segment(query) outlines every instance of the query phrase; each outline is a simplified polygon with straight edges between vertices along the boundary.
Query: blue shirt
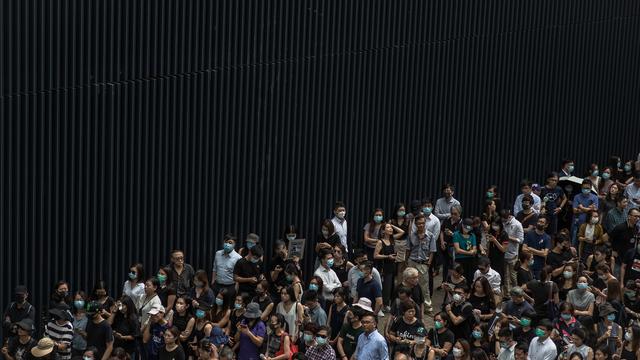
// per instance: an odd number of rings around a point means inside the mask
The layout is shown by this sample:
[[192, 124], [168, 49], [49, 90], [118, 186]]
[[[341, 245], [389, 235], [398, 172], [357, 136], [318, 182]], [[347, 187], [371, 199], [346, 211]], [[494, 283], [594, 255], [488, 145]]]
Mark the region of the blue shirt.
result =
[[[599, 207], [599, 201], [598, 197], [594, 194], [590, 192], [590, 193], [586, 195], [582, 193], [575, 195], [573, 201], [573, 209], [577, 209], [580, 204], [584, 207], [588, 207], [593, 204], [597, 210]], [[574, 218], [575, 220], [577, 215], [577, 219], [576, 223], [579, 225], [586, 222], [587, 213], [580, 213], [578, 214], [574, 214]]]
[[364, 277], [358, 280], [357, 289], [357, 293], [359, 298], [367, 298], [371, 300], [371, 304], [375, 304], [375, 298], [381, 298], [382, 294], [380, 285], [373, 279], [372, 279], [367, 282], [364, 281]]
[[[525, 234], [524, 242], [528, 247], [537, 250], [551, 249], [551, 245], [550, 236], [544, 232], [542, 235], [538, 234], [535, 230], [529, 232]], [[545, 258], [540, 256], [535, 255], [533, 256], [534, 262], [533, 268], [540, 269], [544, 266], [545, 262]]]
[[384, 337], [375, 329], [373, 332], [367, 335], [366, 333], [362, 333], [357, 340], [356, 355], [356, 360], [387, 360], [389, 359], [387, 343]]
[[235, 284], [234, 275], [234, 271], [235, 265], [238, 260], [243, 257], [234, 250], [227, 254], [224, 250], [220, 250], [215, 253], [213, 268], [213, 270], [216, 274], [215, 282], [221, 285], [231, 285]]

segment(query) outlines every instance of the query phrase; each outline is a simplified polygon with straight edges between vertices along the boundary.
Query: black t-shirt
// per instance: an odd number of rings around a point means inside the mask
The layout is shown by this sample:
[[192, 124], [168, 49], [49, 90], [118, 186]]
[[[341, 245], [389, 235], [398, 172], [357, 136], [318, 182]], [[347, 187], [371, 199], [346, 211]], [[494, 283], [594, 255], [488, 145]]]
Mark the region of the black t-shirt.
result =
[[[319, 234], [317, 238], [317, 243], [325, 243], [330, 244], [332, 248], [336, 246], [337, 244], [341, 244], [340, 238], [338, 233], [334, 233], [326, 239], [324, 237], [322, 234]], [[370, 259], [368, 260], [372, 260], [374, 259]]]
[[453, 321], [451, 321], [450, 328], [456, 337], [457, 338], [467, 338], [472, 331], [472, 329], [475, 324], [475, 317], [473, 313], [473, 306], [470, 302], [465, 302], [460, 305], [453, 305], [451, 310], [454, 315], [461, 316], [465, 319], [457, 325], [453, 325]]
[[571, 260], [573, 254], [569, 251], [563, 251], [559, 254], [553, 251], [549, 251], [546, 260], [546, 264], [552, 267], [552, 269], [556, 269], [564, 265], [565, 262]]
[[[424, 329], [424, 324], [418, 318], [411, 324], [406, 323], [403, 317], [398, 317], [391, 326], [389, 330], [395, 333], [397, 338], [398, 337], [404, 340], [414, 340], [414, 338], [418, 333], [419, 329]], [[410, 349], [410, 346], [405, 344], [395, 344], [395, 351], [408, 353]]]
[[30, 352], [33, 347], [37, 345], [37, 341], [31, 337], [27, 343], [23, 344], [20, 342], [18, 337], [11, 337], [8, 342], [8, 354], [12, 356], [16, 360], [24, 360], [31, 359], [32, 357]]
[[564, 197], [564, 193], [562, 189], [557, 186], [553, 189], [550, 189], [546, 186], [542, 187], [540, 196], [544, 205], [546, 209], [546, 213], [549, 215], [553, 215], [553, 211], [560, 205]]
[[629, 280], [635, 280], [640, 278], [640, 255], [635, 249], [631, 249], [626, 252], [623, 262], [626, 266], [625, 272], [625, 276], [624, 278], [625, 282]]
[[[112, 326], [112, 330], [124, 336], [133, 336], [137, 339], [140, 335], [140, 323], [134, 314], [132, 318], [128, 319], [123, 316], [119, 312], [115, 318]], [[114, 337], [114, 348], [118, 347], [122, 347], [127, 353], [131, 353], [135, 350], [136, 344], [136, 340], [128, 340], [118, 339]]]
[[252, 302], [258, 303], [259, 307], [261, 312], [264, 312], [268, 305], [273, 303], [273, 301], [269, 295], [267, 295], [264, 300], [260, 300], [258, 296], [255, 296], [252, 300]]
[[532, 280], [533, 278], [531, 271], [523, 269], [524, 268], [519, 267], [517, 270], [517, 282], [518, 286], [521, 286]]
[[158, 355], [158, 359], [161, 360], [185, 360], [185, 354], [183, 349], [181, 346], [177, 346], [174, 350], [170, 351], [171, 352], [167, 351], [165, 346], [164, 346], [160, 348]]
[[634, 227], [629, 227], [628, 222], [622, 222], [624, 223], [619, 224], [609, 231], [608, 234], [612, 247], [612, 249], [618, 253], [618, 262], [620, 262], [620, 258], [622, 258], [633, 246], [635, 242], [635, 238], [634, 237], [635, 231]]
[[[410, 287], [411, 293], [411, 298], [418, 306], [418, 307], [423, 303], [424, 299], [421, 289], [419, 285], [417, 285], [411, 288]], [[397, 286], [394, 292], [395, 295], [396, 293], [396, 299], [399, 287], [403, 286], [402, 283], [401, 284]], [[418, 311], [416, 315], [418, 318], [422, 319], [422, 315], [420, 311]]]
[[[245, 258], [242, 258], [237, 261], [234, 268], [234, 275], [236, 275], [245, 278], [252, 278], [250, 277], [260, 278], [261, 270], [259, 265], [250, 261]], [[246, 283], [239, 283], [238, 290], [238, 295], [244, 292], [250, 294], [251, 296], [255, 295], [255, 290], [256, 284]]]
[[167, 307], [168, 301], [168, 297], [171, 295], [176, 295], [176, 291], [174, 285], [169, 285], [171, 286], [166, 286], [158, 288], [157, 293], [158, 297], [160, 298], [161, 302], [164, 307]]
[[525, 332], [522, 327], [518, 326], [513, 331], [513, 339], [519, 343], [523, 343], [530, 344], [531, 340], [536, 336], [535, 333], [535, 328], [531, 327], [529, 331]]
[[472, 294], [469, 299], [469, 301], [473, 306], [476, 309], [480, 310], [482, 315], [483, 314], [488, 314], [491, 312], [492, 308], [491, 299], [488, 297], [493, 295], [486, 295], [482, 297], [479, 297], [474, 294]]
[[434, 329], [430, 329], [428, 333], [428, 338], [431, 342], [431, 346], [439, 349], [443, 348], [445, 343], [449, 343], [453, 346], [455, 342], [455, 335], [450, 329], [446, 329], [443, 333], [439, 333]]
[[534, 300], [534, 304], [533, 307], [536, 313], [536, 315], [539, 319], [548, 317], [548, 306], [547, 302], [549, 298], [550, 292], [552, 296], [556, 293], [558, 293], [558, 289], [557, 285], [553, 282], [547, 282], [546, 284], [538, 280], [532, 280], [525, 284], [529, 291], [531, 296]]
[[[452, 222], [451, 218], [446, 218], [442, 223], [441, 228], [441, 232], [443, 232], [445, 244], [447, 245], [447, 248], [453, 246], [453, 241], [452, 243], [453, 236], [448, 236], [444, 231], [447, 229], [454, 233], [459, 230], [460, 230], [461, 226], [461, 222], [459, 219], [456, 223], [452, 223]], [[437, 249], [441, 249], [439, 245]], [[447, 253], [450, 254], [450, 252]]]
[[533, 212], [529, 214], [525, 214], [523, 210], [516, 215], [516, 220], [520, 221], [522, 225], [523, 229], [527, 229], [530, 226], [535, 226], [538, 220], [538, 215], [534, 212]]
[[105, 319], [96, 325], [91, 318], [89, 320], [86, 327], [87, 339], [86, 337], [87, 346], [95, 346], [98, 350], [98, 356], [95, 358], [101, 358], [105, 351], [107, 343], [108, 343], [114, 340], [111, 327]]

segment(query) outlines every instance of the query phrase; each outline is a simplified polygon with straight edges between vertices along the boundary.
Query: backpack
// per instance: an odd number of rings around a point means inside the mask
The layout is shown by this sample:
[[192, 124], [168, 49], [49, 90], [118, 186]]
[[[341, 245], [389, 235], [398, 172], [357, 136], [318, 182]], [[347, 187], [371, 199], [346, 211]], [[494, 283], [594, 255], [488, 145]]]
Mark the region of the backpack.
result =
[[[281, 355], [285, 353], [284, 348], [284, 342], [285, 336], [290, 336], [285, 332], [284, 331], [281, 337], [280, 347], [278, 351], [276, 352], [275, 356], [277, 356]], [[298, 346], [290, 339], [290, 355], [289, 360], [293, 359], [294, 354], [298, 353]]]

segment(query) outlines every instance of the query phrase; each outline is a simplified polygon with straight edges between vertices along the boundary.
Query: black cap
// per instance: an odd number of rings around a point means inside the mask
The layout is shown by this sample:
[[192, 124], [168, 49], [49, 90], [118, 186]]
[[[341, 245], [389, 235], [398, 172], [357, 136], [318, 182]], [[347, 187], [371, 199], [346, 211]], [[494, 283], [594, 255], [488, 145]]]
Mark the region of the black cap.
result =
[[23, 285], [20, 285], [16, 287], [14, 293], [17, 294], [27, 294], [28, 292], [28, 291], [27, 287]]
[[26, 331], [33, 331], [34, 329], [34, 324], [32, 320], [28, 318], [26, 318], [16, 323], [16, 325]]

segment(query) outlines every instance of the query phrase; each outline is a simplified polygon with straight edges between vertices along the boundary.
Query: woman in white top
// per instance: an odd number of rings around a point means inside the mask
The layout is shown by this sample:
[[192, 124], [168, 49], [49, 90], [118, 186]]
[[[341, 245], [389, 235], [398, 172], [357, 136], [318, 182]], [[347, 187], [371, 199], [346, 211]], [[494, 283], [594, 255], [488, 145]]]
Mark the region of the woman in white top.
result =
[[577, 352], [581, 354], [583, 359], [588, 360], [593, 360], [594, 356], [593, 349], [585, 344], [584, 343], [586, 336], [586, 332], [581, 328], [575, 328], [571, 336], [573, 343], [568, 346], [565, 351], [562, 358], [566, 360], [570, 359], [570, 355]]
[[140, 282], [144, 277], [144, 271], [143, 266], [140, 262], [131, 266], [129, 274], [128, 273], [129, 280], [126, 280], [123, 286], [123, 294], [130, 297], [135, 301], [137, 301], [144, 295], [145, 291], [144, 283]]
[[141, 297], [140, 297], [136, 306], [140, 315], [141, 327], [142, 330], [147, 325], [150, 317], [148, 312], [155, 306], [162, 306], [161, 301], [157, 293], [157, 290], [160, 285], [158, 279], [154, 277], [149, 279], [145, 283], [145, 294]]
[[302, 323], [304, 312], [303, 306], [299, 302], [295, 301], [295, 294], [293, 286], [289, 286], [282, 289], [280, 294], [281, 296], [281, 301], [276, 308], [276, 314], [282, 314], [289, 327], [289, 333], [294, 343], [298, 340], [299, 327]]

